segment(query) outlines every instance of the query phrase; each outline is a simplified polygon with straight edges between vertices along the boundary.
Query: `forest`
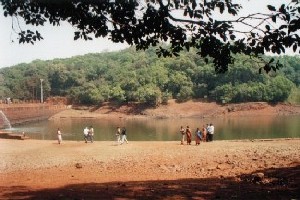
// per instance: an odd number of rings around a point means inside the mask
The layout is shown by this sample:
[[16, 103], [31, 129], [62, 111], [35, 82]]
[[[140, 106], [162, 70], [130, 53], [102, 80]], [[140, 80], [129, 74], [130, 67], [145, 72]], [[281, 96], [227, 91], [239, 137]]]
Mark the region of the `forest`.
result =
[[153, 106], [167, 103], [169, 99], [176, 99], [179, 103], [192, 99], [202, 99], [206, 101], [214, 101], [221, 103], [255, 102], [260, 101], [274, 103], [279, 102], [300, 103], [300, 58], [296, 56], [282, 56], [271, 57], [271, 61], [275, 63], [281, 63], [282, 67], [278, 70], [272, 70], [268, 73], [259, 71], [266, 63], [261, 60], [240, 54], [235, 55], [234, 62], [225, 73], [216, 73], [212, 59], [204, 59], [193, 50], [183, 51], [176, 57], [158, 57], [155, 48], [150, 48], [144, 51], [138, 51], [133, 47], [115, 52], [94, 53], [63, 59], [57, 59], [44, 61], [36, 60], [30, 63], [24, 63], [0, 69], [0, 98], [4, 99], [8, 97], [18, 101], [24, 101], [39, 100], [41, 96], [41, 84], [43, 88], [43, 96], [45, 100], [50, 97], [67, 97], [72, 104], [89, 105], [98, 105], [104, 102], [115, 102], [121, 104], [131, 102], [135, 102]]

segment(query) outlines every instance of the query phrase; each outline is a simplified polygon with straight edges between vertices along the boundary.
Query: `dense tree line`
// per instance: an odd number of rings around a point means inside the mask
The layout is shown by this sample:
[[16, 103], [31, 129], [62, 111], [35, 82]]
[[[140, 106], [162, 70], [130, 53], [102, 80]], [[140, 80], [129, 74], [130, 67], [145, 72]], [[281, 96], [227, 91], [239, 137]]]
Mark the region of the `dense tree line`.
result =
[[[0, 98], [9, 97], [22, 100], [40, 99], [40, 79], [43, 79], [44, 98], [56, 96], [68, 97], [74, 104], [91, 104], [96, 105], [102, 102], [111, 101], [120, 103], [131, 102], [137, 102], [155, 105], [162, 103], [167, 103], [168, 99], [174, 98], [181, 102], [191, 99], [200, 98], [223, 103], [245, 102], [254, 101], [281, 102], [287, 101], [292, 95], [299, 99], [300, 73], [300, 58], [295, 56], [273, 57], [275, 63], [279, 59], [283, 66], [278, 72], [259, 73], [259, 69], [266, 63], [261, 63], [261, 59], [252, 58], [242, 55], [236, 55], [234, 63], [225, 74], [218, 74], [215, 70], [213, 60], [205, 60], [192, 49], [188, 52], [182, 52], [179, 57], [158, 58], [155, 49], [151, 48], [145, 51], [136, 51], [134, 47], [117, 52], [107, 52], [74, 57], [66, 59], [57, 59], [46, 61], [37, 60], [27, 64], [21, 64], [14, 66], [0, 69]], [[269, 56], [266, 60], [270, 60]]]
[[[127, 0], [105, 0], [97, 1], [75, 0], [45, 1], [45, 0], [24, 1], [12, 0], [14, 1], [0, 0], [0, 5], [3, 9], [4, 16], [12, 19], [11, 27], [14, 33], [17, 33], [19, 43], [34, 43], [43, 39], [42, 34], [34, 28], [48, 24], [58, 26], [63, 22], [69, 23], [75, 29], [74, 40], [80, 39], [89, 40], [100, 37], [108, 38], [115, 43], [126, 43], [134, 47], [138, 50], [144, 50], [153, 47], [157, 47], [157, 55], [165, 57], [179, 54], [180, 52], [194, 48], [202, 58], [210, 57], [217, 73], [225, 73], [233, 62], [236, 54], [241, 54], [258, 57], [269, 52], [279, 55], [285, 53], [286, 49], [292, 50], [299, 55], [300, 43], [299, 31], [300, 27], [300, 2], [296, 0], [283, 1], [281, 5], [267, 5], [263, 3], [259, 4], [267, 9], [261, 13], [255, 9], [249, 13], [241, 8], [246, 4], [241, 1], [223, 0], [170, 0], [166, 1], [160, 0], [147, 0], [143, 1]], [[266, 71], [278, 71], [279, 63], [268, 62], [259, 69]], [[27, 26], [21, 26], [18, 19], [23, 19]], [[168, 42], [169, 46], [163, 46], [163, 42]]]

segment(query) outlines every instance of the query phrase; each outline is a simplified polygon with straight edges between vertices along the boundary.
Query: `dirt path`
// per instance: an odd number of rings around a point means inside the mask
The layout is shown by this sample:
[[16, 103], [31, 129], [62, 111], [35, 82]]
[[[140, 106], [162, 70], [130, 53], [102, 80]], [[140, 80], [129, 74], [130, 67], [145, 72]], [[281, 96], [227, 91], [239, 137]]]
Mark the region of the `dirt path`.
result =
[[180, 145], [178, 141], [170, 142], [130, 142], [129, 144], [117, 145], [113, 142], [96, 142], [86, 144], [82, 142], [67, 141], [60, 145], [55, 141], [23, 140], [25, 141], [0, 139], [0, 199], [300, 199], [300, 140], [250, 141], [215, 141], [211, 143], [203, 143], [199, 146], [191, 145]]

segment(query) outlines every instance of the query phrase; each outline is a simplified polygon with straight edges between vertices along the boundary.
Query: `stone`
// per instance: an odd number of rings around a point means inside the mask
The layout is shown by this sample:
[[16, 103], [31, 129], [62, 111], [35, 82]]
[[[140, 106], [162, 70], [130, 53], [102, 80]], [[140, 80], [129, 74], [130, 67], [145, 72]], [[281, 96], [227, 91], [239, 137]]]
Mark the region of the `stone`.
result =
[[263, 173], [259, 172], [261, 173], [256, 173], [252, 174], [252, 180], [254, 183], [261, 182], [263, 181], [264, 177], [264, 173]]
[[81, 163], [76, 163], [75, 166], [77, 169], [82, 168], [83, 167]]
[[212, 171], [216, 169], [216, 167], [208, 167], [207, 169], [208, 171]]

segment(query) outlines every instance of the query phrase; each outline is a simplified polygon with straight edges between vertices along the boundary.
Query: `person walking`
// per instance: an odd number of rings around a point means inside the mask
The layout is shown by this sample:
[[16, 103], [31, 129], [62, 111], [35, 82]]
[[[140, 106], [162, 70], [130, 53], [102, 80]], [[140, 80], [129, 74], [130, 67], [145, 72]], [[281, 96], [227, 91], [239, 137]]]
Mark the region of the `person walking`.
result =
[[122, 143], [121, 142], [121, 128], [119, 127], [117, 127], [116, 138], [117, 145], [118, 144]]
[[207, 130], [208, 134], [208, 141], [211, 142], [213, 141], [214, 129], [214, 127], [212, 123], [208, 126]]
[[85, 143], [87, 143], [89, 135], [89, 131], [88, 127], [85, 127], [83, 131], [83, 132]]
[[94, 139], [94, 130], [92, 126], [90, 126], [89, 132], [89, 136], [92, 143], [93, 143]]
[[124, 142], [125, 140], [128, 145], [128, 143], [126, 129], [124, 126], [122, 129], [121, 136], [122, 134], [121, 144], [125, 143]]
[[185, 144], [184, 143], [185, 130], [182, 125], [179, 131], [181, 134], [181, 145]]
[[58, 144], [61, 144], [62, 140], [62, 134], [60, 130], [60, 128], [58, 128], [57, 132]]

